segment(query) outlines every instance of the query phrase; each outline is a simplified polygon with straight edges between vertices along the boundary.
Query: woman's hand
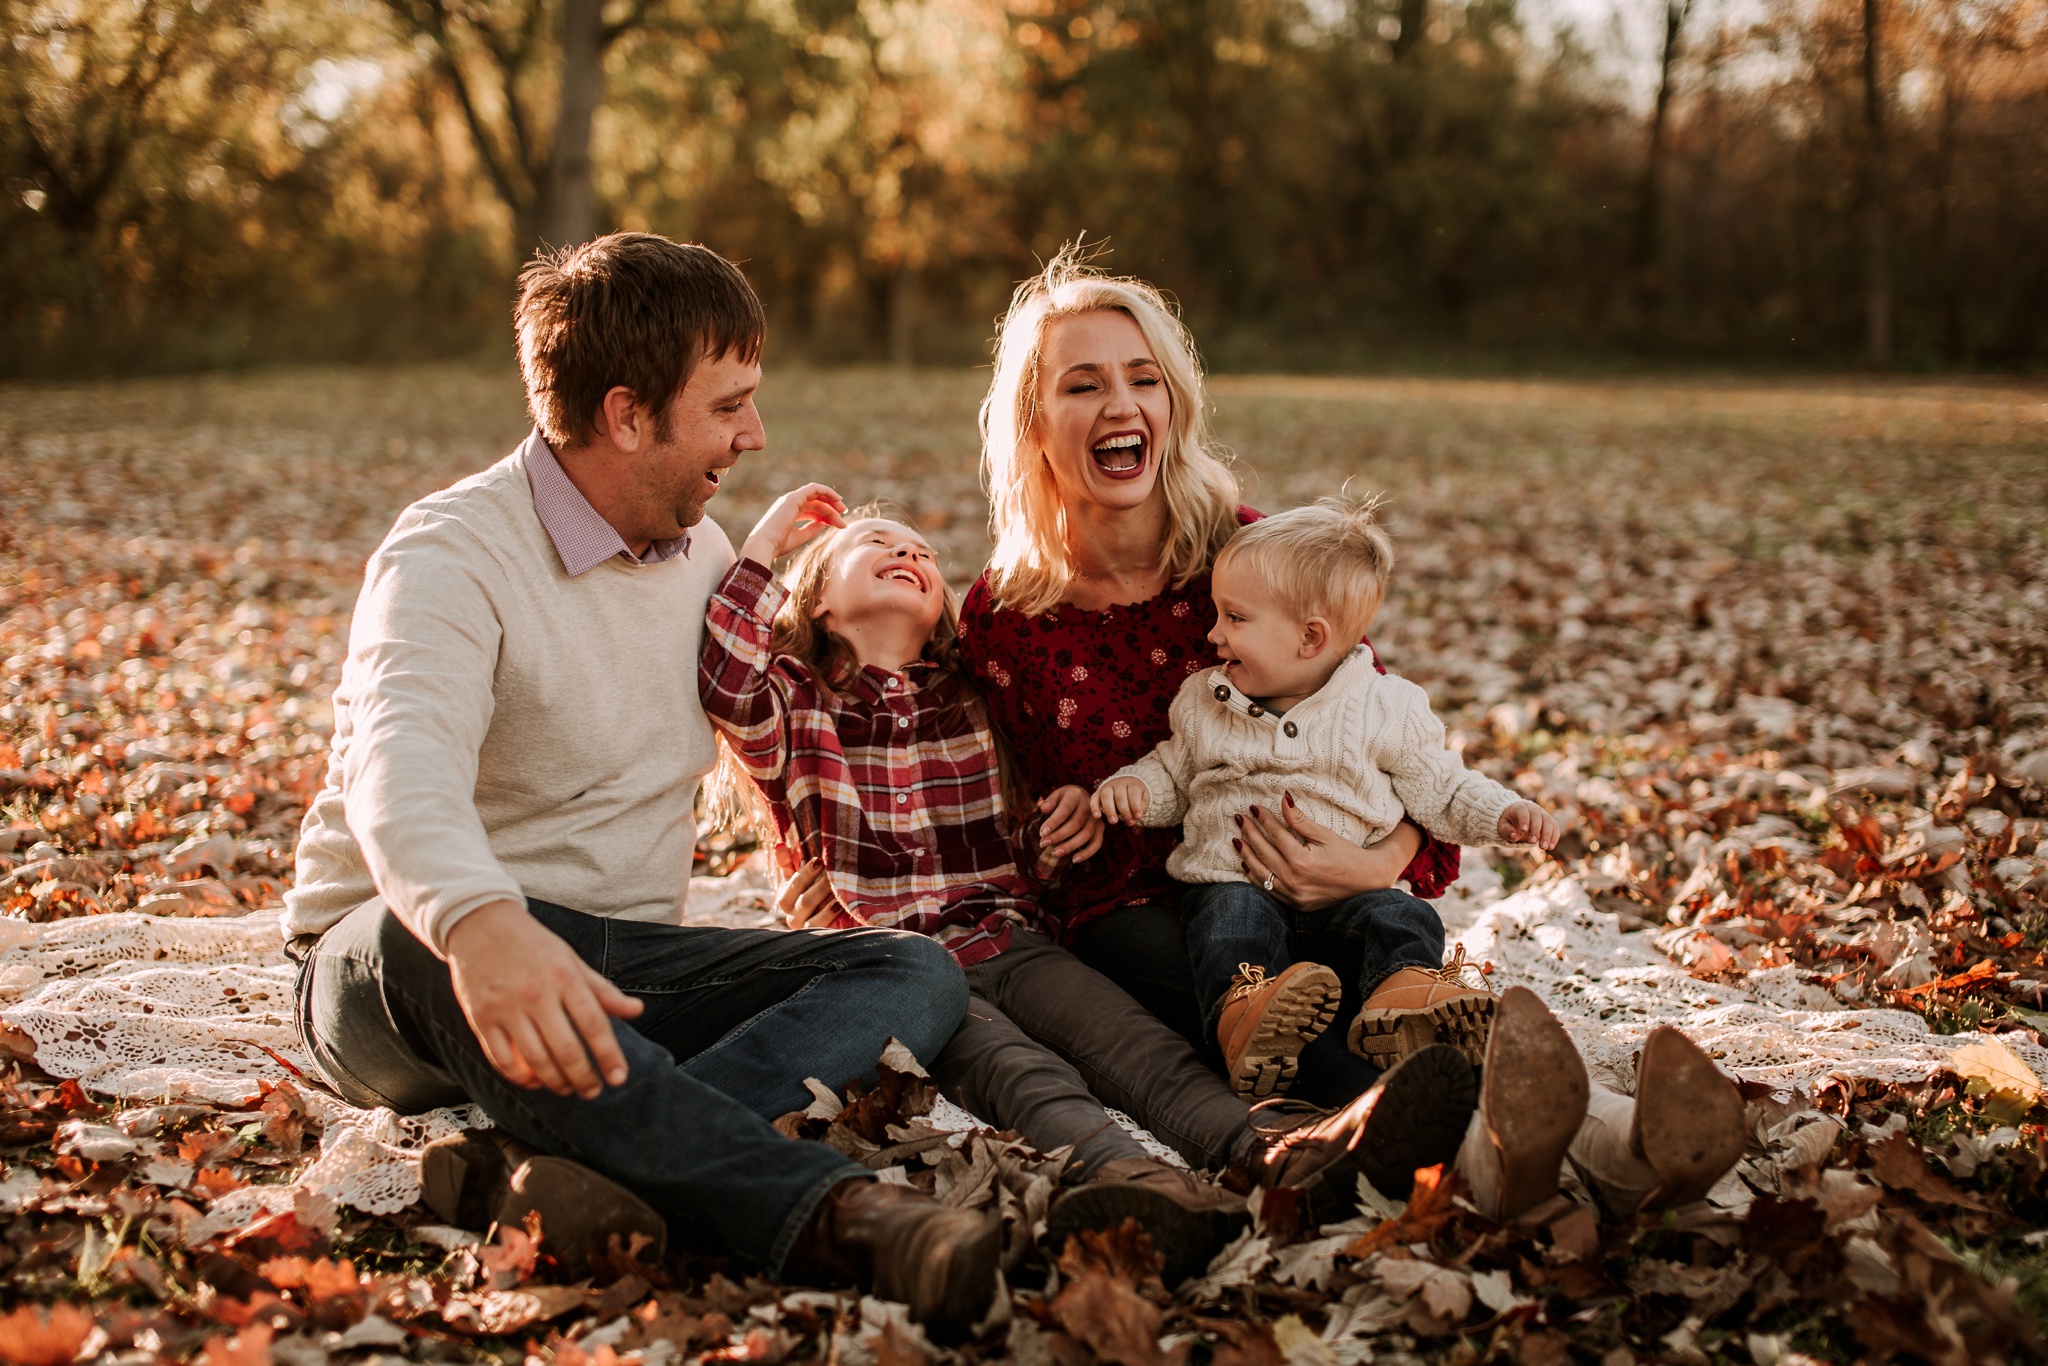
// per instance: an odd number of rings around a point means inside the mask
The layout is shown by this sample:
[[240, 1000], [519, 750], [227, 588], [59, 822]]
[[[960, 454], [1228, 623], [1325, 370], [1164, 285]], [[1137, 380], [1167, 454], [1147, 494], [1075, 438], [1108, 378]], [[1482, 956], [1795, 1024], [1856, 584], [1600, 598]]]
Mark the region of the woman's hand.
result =
[[1039, 870], [1041, 877], [1062, 858], [1070, 858], [1074, 862], [1084, 861], [1099, 849], [1103, 838], [1103, 823], [1091, 808], [1088, 792], [1079, 786], [1067, 785], [1057, 789], [1036, 803], [1042, 818], [1039, 833]]
[[847, 914], [832, 888], [821, 861], [814, 858], [805, 861], [778, 891], [776, 909], [790, 929], [831, 929]]
[[741, 547], [740, 557], [771, 567], [774, 560], [802, 546], [825, 529], [844, 525], [844, 499], [826, 484], [810, 483], [784, 494], [776, 500], [758, 522]]
[[1241, 837], [1233, 842], [1248, 879], [1300, 911], [1320, 910], [1359, 893], [1393, 887], [1421, 847], [1421, 830], [1405, 819], [1384, 840], [1363, 849], [1339, 837], [1334, 831], [1304, 816], [1287, 793], [1280, 812], [1252, 806], [1247, 816], [1237, 817]]

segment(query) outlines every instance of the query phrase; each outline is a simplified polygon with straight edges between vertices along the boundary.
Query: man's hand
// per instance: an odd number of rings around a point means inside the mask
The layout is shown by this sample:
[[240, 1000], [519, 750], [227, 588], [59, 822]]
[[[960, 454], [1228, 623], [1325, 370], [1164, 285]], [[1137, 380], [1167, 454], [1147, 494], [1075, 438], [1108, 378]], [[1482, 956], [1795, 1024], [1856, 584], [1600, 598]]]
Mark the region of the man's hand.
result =
[[1149, 791], [1144, 782], [1136, 777], [1111, 777], [1099, 787], [1091, 799], [1091, 806], [1098, 816], [1109, 823], [1139, 825], [1149, 806]]
[[769, 507], [741, 547], [740, 556], [770, 567], [776, 559], [802, 546], [828, 527], [844, 526], [844, 499], [825, 484], [810, 483], [782, 495]]
[[458, 1002], [492, 1065], [515, 1084], [595, 1099], [606, 1084], [623, 1085], [629, 1073], [610, 1020], [637, 1018], [644, 1006], [586, 965], [564, 941], [538, 922], [518, 902], [492, 902], [464, 916], [447, 935], [446, 954]]
[[1561, 833], [1560, 823], [1536, 804], [1525, 800], [1513, 803], [1504, 810], [1498, 823], [1498, 836], [1503, 842], [1511, 844], [1532, 844], [1547, 851], [1555, 848]]
[[1237, 820], [1241, 834], [1234, 844], [1249, 882], [1262, 885], [1271, 879], [1270, 892], [1300, 911], [1322, 910], [1360, 892], [1390, 888], [1397, 882], [1422, 845], [1421, 830], [1406, 819], [1378, 843], [1361, 849], [1338, 836], [1336, 832], [1306, 817], [1288, 794], [1279, 812], [1255, 806]]
[[1063, 857], [1079, 863], [1100, 849], [1103, 834], [1102, 824], [1091, 807], [1087, 792], [1078, 785], [1059, 787], [1036, 804], [1042, 818], [1039, 833], [1039, 874], [1044, 877]]
[[847, 912], [837, 898], [821, 861], [814, 858], [804, 862], [778, 892], [776, 907], [790, 929], [831, 929]]

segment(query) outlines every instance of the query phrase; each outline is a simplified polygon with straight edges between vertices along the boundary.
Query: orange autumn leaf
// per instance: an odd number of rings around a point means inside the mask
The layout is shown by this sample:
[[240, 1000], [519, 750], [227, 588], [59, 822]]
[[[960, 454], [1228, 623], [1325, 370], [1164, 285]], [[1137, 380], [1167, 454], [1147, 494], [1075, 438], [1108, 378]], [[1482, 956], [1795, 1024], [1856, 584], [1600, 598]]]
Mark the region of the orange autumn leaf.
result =
[[258, 1274], [281, 1290], [300, 1289], [305, 1290], [308, 1303], [353, 1293], [363, 1284], [350, 1260], [311, 1259], [291, 1256], [271, 1259], [258, 1266]]
[[23, 1306], [0, 1318], [0, 1361], [12, 1366], [66, 1366], [75, 1358], [94, 1326], [92, 1315], [74, 1305], [60, 1302], [45, 1311], [33, 1306]]
[[526, 1228], [501, 1225], [497, 1228], [495, 1243], [477, 1249], [478, 1260], [486, 1272], [491, 1288], [500, 1290], [509, 1289], [521, 1284], [533, 1276], [538, 1261], [541, 1232], [538, 1211], [528, 1214]]
[[1343, 1255], [1361, 1260], [1375, 1252], [1399, 1244], [1428, 1241], [1454, 1213], [1453, 1199], [1463, 1185], [1459, 1178], [1440, 1164], [1416, 1171], [1414, 1188], [1407, 1206], [1398, 1216], [1387, 1220], [1346, 1247]]
[[216, 1197], [244, 1187], [250, 1184], [224, 1167], [207, 1167], [199, 1170], [193, 1179], [193, 1186], [210, 1197]]
[[234, 1134], [218, 1129], [200, 1129], [185, 1134], [179, 1141], [178, 1151], [181, 1158], [198, 1166], [204, 1166], [218, 1161], [226, 1150], [236, 1146], [239, 1141]]
[[67, 1078], [59, 1085], [56, 1102], [66, 1113], [75, 1115], [79, 1114], [98, 1115], [105, 1113], [104, 1108], [90, 1098], [76, 1078]]
[[208, 1338], [203, 1347], [203, 1366], [274, 1366], [270, 1345], [274, 1330], [267, 1324], [255, 1324], [245, 1328], [231, 1339], [221, 1334]]
[[226, 1240], [226, 1246], [234, 1247], [247, 1240], [261, 1239], [275, 1244], [287, 1253], [303, 1252], [319, 1248], [325, 1236], [317, 1229], [308, 1227], [297, 1216], [295, 1210], [285, 1210], [265, 1216]]

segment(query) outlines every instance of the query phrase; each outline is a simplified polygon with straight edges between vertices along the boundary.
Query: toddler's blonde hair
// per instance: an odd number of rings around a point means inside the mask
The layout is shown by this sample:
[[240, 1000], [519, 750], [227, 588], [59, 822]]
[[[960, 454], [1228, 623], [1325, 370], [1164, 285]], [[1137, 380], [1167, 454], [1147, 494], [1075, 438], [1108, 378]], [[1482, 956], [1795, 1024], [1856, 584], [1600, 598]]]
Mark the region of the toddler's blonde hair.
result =
[[1202, 367], [1194, 342], [1166, 295], [1144, 280], [1110, 275], [1090, 263], [1092, 252], [1077, 241], [1063, 248], [1040, 273], [1018, 285], [997, 337], [993, 381], [981, 408], [984, 481], [990, 496], [993, 549], [986, 575], [996, 606], [1034, 617], [1064, 601], [1074, 574], [1066, 540], [1065, 510], [1037, 433], [1043, 348], [1054, 320], [1100, 310], [1120, 311], [1135, 321], [1163, 373], [1172, 409], [1167, 431], [1159, 434], [1158, 473], [1169, 511], [1168, 531], [1157, 561], [1176, 588], [1207, 569], [1235, 526], [1239, 487], [1225, 450], [1209, 439]]
[[1355, 642], [1365, 634], [1384, 599], [1394, 563], [1393, 543], [1376, 516], [1381, 498], [1326, 497], [1314, 503], [1269, 516], [1240, 529], [1217, 557], [1217, 564], [1238, 563], [1260, 576], [1280, 605], [1299, 621], [1320, 616], [1329, 622], [1336, 640]]

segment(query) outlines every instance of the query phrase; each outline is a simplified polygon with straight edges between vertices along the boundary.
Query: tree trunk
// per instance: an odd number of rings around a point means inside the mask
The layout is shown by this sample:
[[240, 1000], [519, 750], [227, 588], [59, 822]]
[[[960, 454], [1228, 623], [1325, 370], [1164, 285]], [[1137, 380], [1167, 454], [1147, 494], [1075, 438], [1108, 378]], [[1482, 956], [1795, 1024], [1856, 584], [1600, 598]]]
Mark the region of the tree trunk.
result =
[[604, 34], [602, 16], [603, 0], [564, 0], [560, 106], [536, 214], [538, 238], [545, 246], [570, 246], [589, 240], [595, 232], [592, 186], [591, 138], [595, 112], [602, 99]]
[[1889, 228], [1886, 199], [1887, 146], [1881, 73], [1880, 0], [1863, 0], [1864, 36], [1863, 70], [1866, 128], [1864, 203], [1867, 259], [1866, 301], [1867, 359], [1874, 369], [1888, 369], [1892, 356], [1892, 296], [1889, 251]]
[[918, 287], [917, 273], [908, 266], [899, 266], [889, 281], [887, 299], [889, 346], [891, 363], [898, 368], [909, 369], [915, 365], [914, 327]]
[[1390, 46], [1392, 58], [1396, 61], [1404, 60], [1423, 38], [1428, 18], [1428, 0], [1399, 0], [1398, 15], [1399, 31]]
[[1673, 73], [1680, 51], [1683, 28], [1692, 0], [1666, 0], [1664, 38], [1661, 51], [1659, 81], [1652, 112], [1640, 195], [1633, 253], [1642, 328], [1646, 334], [1654, 331], [1663, 303], [1662, 257], [1663, 192], [1670, 106], [1673, 92]]

